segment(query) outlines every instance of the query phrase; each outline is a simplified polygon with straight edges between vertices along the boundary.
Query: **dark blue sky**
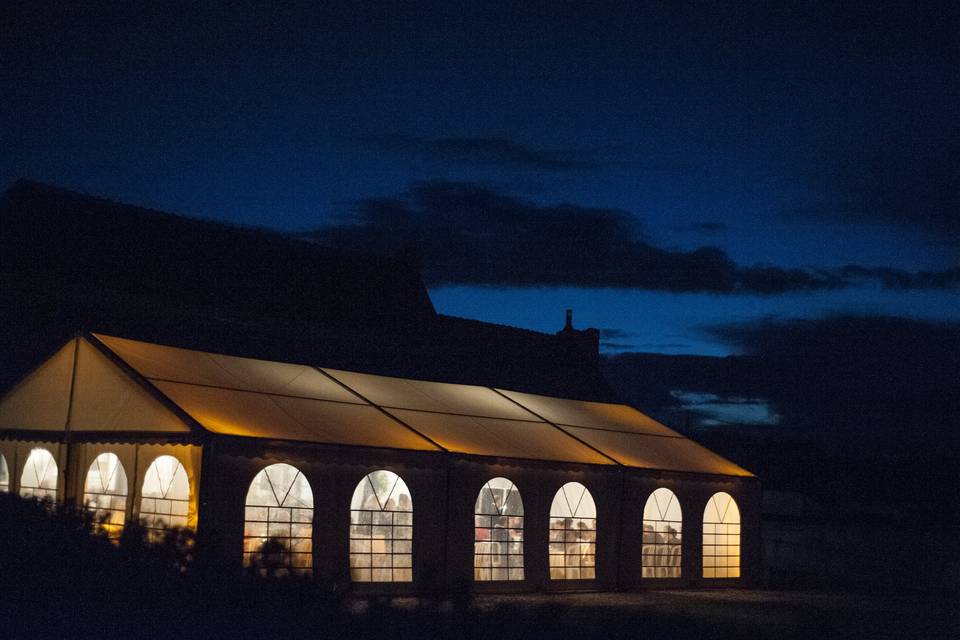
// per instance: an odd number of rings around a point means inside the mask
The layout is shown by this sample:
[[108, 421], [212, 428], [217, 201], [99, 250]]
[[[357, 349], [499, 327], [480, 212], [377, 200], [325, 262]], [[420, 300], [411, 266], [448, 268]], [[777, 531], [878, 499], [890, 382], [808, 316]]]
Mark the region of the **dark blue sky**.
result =
[[544, 330], [559, 329], [565, 307], [575, 307], [577, 324], [604, 328], [606, 349], [721, 354], [734, 349], [710, 327], [768, 319], [814, 318], [837, 313], [881, 314], [960, 321], [960, 21], [946, 3], [874, 3], [860, 7], [669, 3], [593, 10], [571, 2], [524, 8], [452, 2], [411, 6], [355, 3], [261, 9], [239, 2], [222, 9], [136, 3], [108, 10], [14, 1], [0, 9], [0, 184], [25, 176], [153, 208], [294, 231], [316, 230], [323, 241], [387, 250], [411, 246], [422, 254], [436, 307], [442, 312]]

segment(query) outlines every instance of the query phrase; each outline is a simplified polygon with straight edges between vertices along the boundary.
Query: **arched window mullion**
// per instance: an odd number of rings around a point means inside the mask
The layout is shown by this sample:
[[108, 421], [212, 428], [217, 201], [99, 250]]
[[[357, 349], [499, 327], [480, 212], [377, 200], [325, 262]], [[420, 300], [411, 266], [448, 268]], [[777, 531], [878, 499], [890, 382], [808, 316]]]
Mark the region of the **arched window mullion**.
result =
[[[56, 502], [57, 496], [58, 468], [53, 455], [46, 448], [38, 447], [31, 450], [26, 461], [21, 475], [20, 492], [21, 497], [32, 497], [40, 499], [49, 498]], [[42, 464], [42, 473], [39, 469]]]
[[[413, 503], [408, 487], [399, 475], [387, 470], [378, 470], [370, 473], [357, 484], [351, 500], [350, 521], [350, 547], [349, 556], [352, 580], [356, 582], [412, 582], [412, 553]], [[389, 489], [381, 502], [381, 493], [377, 491], [377, 483]], [[371, 494], [374, 504], [370, 504]]]
[[98, 455], [89, 467], [85, 481], [83, 499], [84, 506], [95, 515], [96, 525], [112, 539], [118, 539], [125, 525], [128, 488], [126, 473], [118, 457], [114, 453], [105, 452]]
[[151, 538], [155, 540], [161, 539], [169, 529], [187, 527], [190, 501], [190, 486], [189, 479], [181, 462], [175, 457], [168, 455], [162, 455], [153, 460], [145, 473], [140, 502], [140, 517]]
[[[588, 489], [580, 482], [571, 482], [562, 486], [555, 495], [551, 506], [549, 525], [549, 556], [550, 578], [557, 580], [592, 580], [596, 578], [596, 550], [597, 520], [596, 505]], [[575, 507], [571, 507], [569, 499], [569, 491], [581, 491]]]
[[[284, 463], [277, 463], [261, 469], [251, 482], [246, 496], [243, 553], [244, 566], [253, 567], [262, 575], [284, 575], [290, 573], [309, 576], [312, 572], [313, 559], [312, 550], [313, 528], [313, 494], [309, 482], [299, 469]], [[287, 505], [289, 497], [297, 506]]]
[[704, 510], [703, 529], [703, 561], [702, 574], [704, 578], [740, 578], [741, 521], [739, 508], [734, 498], [725, 492], [718, 492], [710, 498]]

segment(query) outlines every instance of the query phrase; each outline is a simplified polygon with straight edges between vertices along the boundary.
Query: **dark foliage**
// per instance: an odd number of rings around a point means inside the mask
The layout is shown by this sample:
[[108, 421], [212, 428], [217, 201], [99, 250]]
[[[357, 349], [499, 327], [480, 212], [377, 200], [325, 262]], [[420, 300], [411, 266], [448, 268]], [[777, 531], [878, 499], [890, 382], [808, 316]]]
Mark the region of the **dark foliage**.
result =
[[209, 564], [190, 536], [178, 532], [157, 544], [147, 543], [142, 528], [130, 525], [118, 545], [95, 533], [91, 517], [85, 512], [0, 494], [0, 575], [4, 575], [4, 591], [0, 603], [0, 628], [5, 638], [166, 638], [182, 640], [218, 638], [354, 638], [464, 638], [527, 639], [532, 638], [633, 638], [642, 636], [683, 639], [756, 638], [805, 638], [815, 633], [822, 638], [897, 638], [919, 632], [925, 637], [949, 637], [956, 614], [948, 594], [922, 596], [905, 590], [893, 595], [873, 592], [820, 594], [771, 592], [709, 591], [650, 592], [633, 594], [532, 595], [473, 597], [464, 589], [429, 591], [419, 598], [356, 598], [341, 585], [295, 577], [266, 578]]
[[[469, 637], [473, 613], [467, 600], [454, 598], [441, 616], [438, 601], [429, 599], [413, 609], [396, 608], [381, 600], [353, 613], [341, 585], [294, 577], [259, 577], [260, 570], [244, 572], [211, 565], [189, 531], [173, 531], [160, 541], [150, 543], [142, 527], [132, 522], [116, 545], [98, 533], [88, 511], [0, 494], [0, 574], [9, 580], [0, 601], [0, 630], [9, 638], [251, 638], [359, 638], [391, 636], [417, 637]], [[274, 575], [284, 574], [271, 561], [272, 549], [263, 554]]]

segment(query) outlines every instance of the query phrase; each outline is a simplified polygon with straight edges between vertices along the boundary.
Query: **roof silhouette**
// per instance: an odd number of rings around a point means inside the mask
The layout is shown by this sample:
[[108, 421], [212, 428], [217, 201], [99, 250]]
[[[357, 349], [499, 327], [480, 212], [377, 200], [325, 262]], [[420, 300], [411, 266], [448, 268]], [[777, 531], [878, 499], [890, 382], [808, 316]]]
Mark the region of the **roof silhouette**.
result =
[[308, 240], [271, 230], [237, 226], [138, 207], [22, 179], [0, 197], [0, 318], [8, 330], [0, 339], [0, 355], [8, 364], [0, 373], [0, 388], [6, 387], [73, 335], [87, 330], [189, 348], [284, 361], [321, 363], [331, 367], [449, 382], [487, 385], [593, 400], [611, 400], [613, 395], [600, 373], [596, 352], [569, 338], [436, 314], [414, 259], [404, 255], [380, 256], [322, 246]]

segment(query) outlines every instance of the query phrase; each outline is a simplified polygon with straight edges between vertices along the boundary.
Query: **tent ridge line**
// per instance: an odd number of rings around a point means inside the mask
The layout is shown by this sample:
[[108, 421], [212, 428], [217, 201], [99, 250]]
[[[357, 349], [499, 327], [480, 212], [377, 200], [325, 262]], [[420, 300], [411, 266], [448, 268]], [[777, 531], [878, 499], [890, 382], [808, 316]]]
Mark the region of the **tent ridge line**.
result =
[[550, 425], [568, 437], [573, 439], [605, 458], [610, 460], [615, 464], [622, 467], [626, 465], [574, 435], [561, 428], [559, 425], [549, 420], [512, 398], [503, 393], [499, 390], [493, 387], [489, 387], [492, 391], [535, 416], [544, 422]]
[[71, 430], [71, 423], [72, 413], [75, 397], [77, 371], [78, 367], [79, 346], [81, 335], [76, 335], [73, 340], [73, 356], [71, 370], [70, 390], [68, 398], [67, 409], [64, 426], [65, 439], [69, 440], [69, 434]]
[[359, 398], [394, 421], [428, 442], [443, 452], [449, 453], [449, 450], [444, 447], [385, 409], [381, 406], [375, 403], [340, 380], [322, 368], [314, 366], [316, 370], [346, 390]]
[[149, 380], [101, 341], [92, 333], [87, 332], [84, 339], [117, 366], [142, 388], [169, 410], [195, 434], [204, 436], [208, 434], [207, 430], [194, 418], [154, 385]]

